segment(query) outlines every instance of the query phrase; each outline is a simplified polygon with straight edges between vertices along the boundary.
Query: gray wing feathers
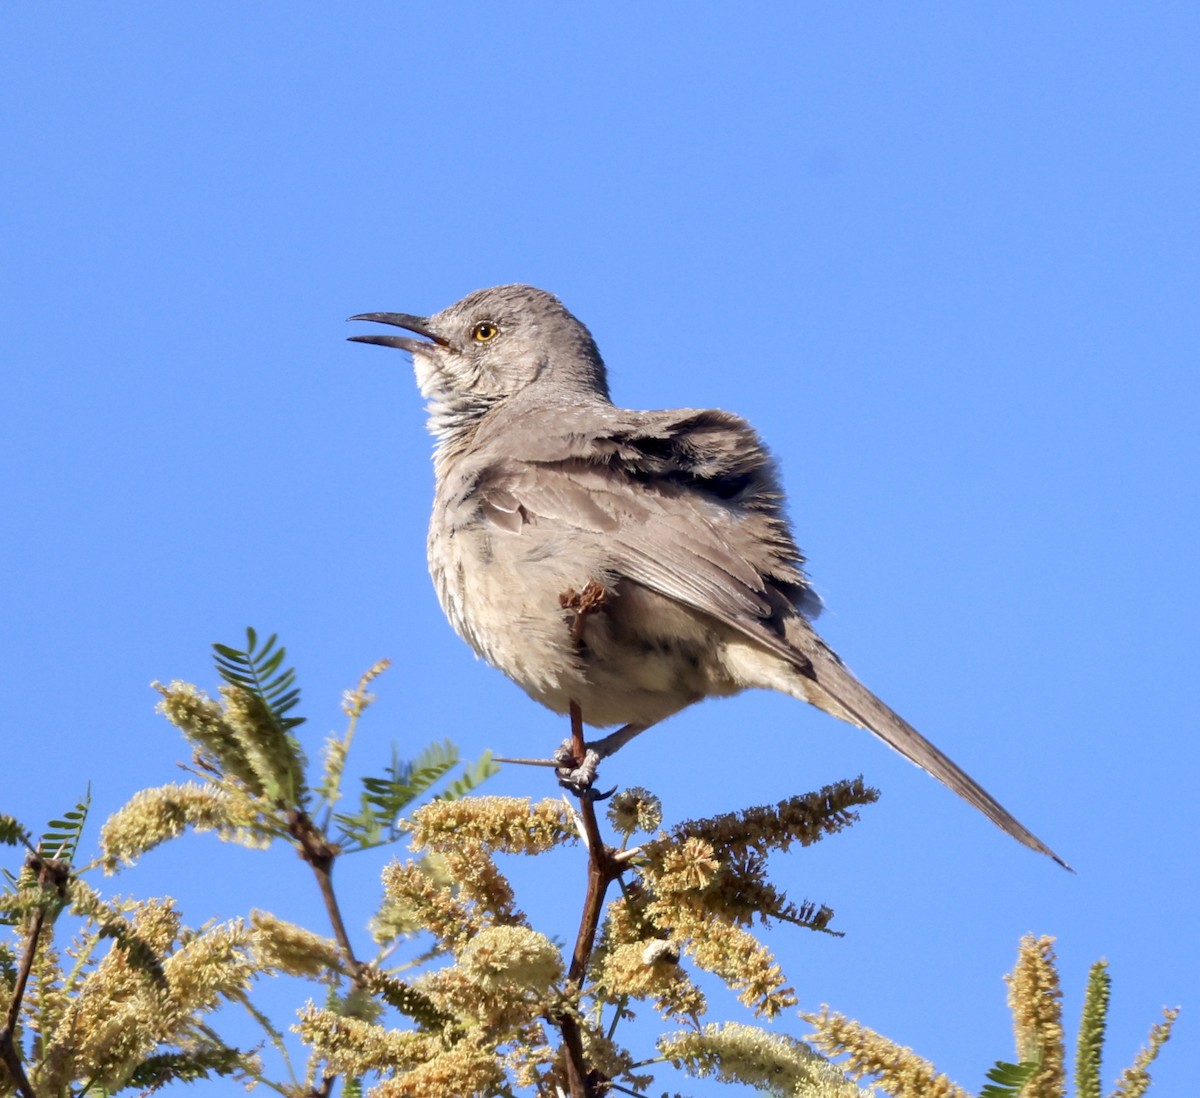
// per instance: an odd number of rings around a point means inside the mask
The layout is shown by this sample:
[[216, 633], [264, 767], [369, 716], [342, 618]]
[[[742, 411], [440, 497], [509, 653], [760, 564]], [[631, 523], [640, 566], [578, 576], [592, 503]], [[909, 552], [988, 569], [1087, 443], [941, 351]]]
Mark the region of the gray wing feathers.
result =
[[[555, 409], [553, 429], [546, 430], [545, 410], [521, 423], [522, 451], [519, 458], [497, 456], [477, 470], [471, 493], [482, 517], [501, 529], [516, 533], [524, 523], [546, 523], [602, 535], [613, 570], [656, 591], [709, 614], [791, 659], [795, 656], [781, 638], [782, 629], [764, 625], [784, 600], [788, 608], [812, 614], [820, 607], [801, 570], [802, 557], [780, 512], [781, 495], [770, 458], [752, 429], [739, 418], [716, 410], [631, 413], [609, 408], [597, 431], [596, 410]], [[574, 430], [576, 418], [592, 432]]]
[[738, 628], [752, 628], [771, 611], [760, 570], [735, 551], [714, 524], [685, 498], [667, 498], [650, 490], [631, 493], [627, 485], [614, 485], [611, 473], [595, 467], [561, 465], [556, 468], [512, 467], [504, 475], [493, 469], [493, 478], [500, 481], [480, 490], [480, 515], [504, 529], [512, 529], [506, 505], [493, 505], [493, 499], [519, 498], [524, 522], [560, 525], [605, 537], [608, 548], [607, 557], [616, 571], [665, 595], [702, 610]]

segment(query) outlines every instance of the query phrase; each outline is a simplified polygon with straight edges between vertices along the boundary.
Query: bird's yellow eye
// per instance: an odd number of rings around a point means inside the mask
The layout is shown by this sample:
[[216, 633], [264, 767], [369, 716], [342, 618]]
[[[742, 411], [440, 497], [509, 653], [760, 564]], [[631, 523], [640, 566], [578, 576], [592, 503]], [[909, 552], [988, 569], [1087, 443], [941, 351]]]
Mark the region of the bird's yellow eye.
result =
[[472, 335], [475, 340], [481, 342], [485, 342], [489, 341], [499, 334], [499, 328], [493, 323], [484, 321], [477, 324], [473, 330]]

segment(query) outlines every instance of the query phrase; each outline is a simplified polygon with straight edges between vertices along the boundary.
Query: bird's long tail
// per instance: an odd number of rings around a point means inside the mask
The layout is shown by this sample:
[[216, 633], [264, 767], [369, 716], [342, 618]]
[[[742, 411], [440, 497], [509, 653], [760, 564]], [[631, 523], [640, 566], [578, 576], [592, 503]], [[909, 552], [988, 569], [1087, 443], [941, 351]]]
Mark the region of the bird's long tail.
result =
[[847, 722], [866, 729], [962, 797], [1019, 842], [1050, 857], [1065, 868], [1071, 868], [1066, 862], [1012, 815], [973, 779], [922, 735], [859, 682], [816, 634], [807, 629], [805, 638], [789, 638], [806, 657], [809, 667], [797, 673], [795, 695]]

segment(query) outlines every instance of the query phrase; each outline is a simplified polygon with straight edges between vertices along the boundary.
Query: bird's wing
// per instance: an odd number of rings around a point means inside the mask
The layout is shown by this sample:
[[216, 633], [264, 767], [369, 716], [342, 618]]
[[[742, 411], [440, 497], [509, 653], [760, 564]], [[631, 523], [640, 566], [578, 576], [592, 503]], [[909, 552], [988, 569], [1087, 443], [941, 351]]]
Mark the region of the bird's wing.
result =
[[481, 466], [471, 484], [479, 515], [500, 528], [517, 534], [529, 523], [550, 523], [603, 537], [606, 560], [619, 574], [728, 625], [788, 661], [798, 671], [796, 694], [845, 721], [865, 728], [968, 801], [1018, 841], [1067, 865], [963, 770], [859, 682], [808, 623], [820, 606], [801, 569], [803, 560], [782, 513], [782, 499], [771, 460], [752, 428], [736, 417], [716, 411], [629, 413], [614, 409], [609, 419], [588, 410], [557, 415], [554, 429], [521, 433], [529, 442], [519, 458], [497, 458]]
[[517, 533], [531, 523], [588, 532], [604, 539], [606, 565], [616, 573], [729, 625], [792, 662], [802, 664], [805, 657], [786, 642], [783, 618], [798, 611], [813, 617], [820, 606], [801, 569], [802, 557], [789, 532], [772, 461], [752, 428], [736, 417], [720, 411], [617, 412], [608, 419], [578, 412], [580, 423], [571, 422], [573, 410], [555, 416], [553, 430], [534, 430], [532, 424], [509, 425], [508, 439], [519, 426], [520, 456], [493, 456], [479, 466], [461, 502], [473, 501], [475, 513], [499, 529]]

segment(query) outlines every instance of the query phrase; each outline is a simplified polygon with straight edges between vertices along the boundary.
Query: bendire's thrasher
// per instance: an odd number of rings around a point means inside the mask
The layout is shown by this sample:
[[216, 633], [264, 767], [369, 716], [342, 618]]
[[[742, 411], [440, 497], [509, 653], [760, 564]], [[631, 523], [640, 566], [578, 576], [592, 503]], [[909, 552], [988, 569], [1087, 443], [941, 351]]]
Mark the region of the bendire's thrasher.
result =
[[[483, 658], [559, 714], [577, 703], [587, 724], [624, 727], [603, 741], [606, 752], [700, 699], [758, 687], [785, 692], [872, 733], [955, 791], [1020, 842], [1066, 864], [959, 767], [856, 680], [811, 626], [821, 606], [802, 569], [803, 558], [791, 535], [773, 462], [754, 430], [743, 419], [719, 410], [630, 411], [611, 403], [604, 363], [588, 330], [554, 296], [530, 286], [510, 285], [478, 291], [431, 317], [380, 311], [350, 318], [388, 324], [415, 334], [353, 336], [354, 340], [410, 351], [436, 443], [436, 490], [428, 541], [429, 565], [442, 607], [457, 631]], [[590, 586], [604, 591], [601, 605], [581, 618], [563, 606], [563, 595]]]

